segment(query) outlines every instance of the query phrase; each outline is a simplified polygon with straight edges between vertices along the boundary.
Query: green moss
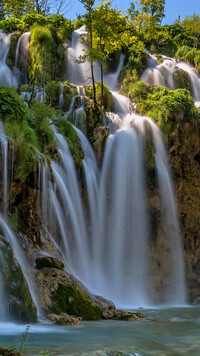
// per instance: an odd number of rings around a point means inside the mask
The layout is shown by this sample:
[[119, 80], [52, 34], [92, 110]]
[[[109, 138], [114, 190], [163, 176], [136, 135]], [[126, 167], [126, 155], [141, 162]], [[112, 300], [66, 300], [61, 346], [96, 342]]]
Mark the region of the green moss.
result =
[[192, 87], [189, 74], [185, 71], [181, 69], [178, 69], [174, 71], [173, 76], [174, 81], [176, 90], [177, 89], [187, 89], [192, 95]]
[[65, 267], [63, 262], [57, 258], [49, 256], [43, 256], [45, 257], [40, 257], [36, 258], [36, 267], [39, 269], [44, 267], [55, 268], [59, 269], [60, 270], [64, 270], [64, 266]]
[[42, 80], [44, 86], [47, 81], [51, 79], [51, 65], [53, 61], [53, 38], [50, 31], [46, 27], [38, 26], [34, 26], [31, 30], [31, 38], [29, 48], [28, 72], [29, 79], [35, 78], [36, 83], [40, 84]]
[[[48, 83], [45, 88], [46, 94], [46, 104], [54, 108], [59, 108], [59, 99], [61, 90], [61, 86], [60, 82], [54, 81], [52, 81]], [[63, 111], [65, 112], [68, 110], [71, 99], [73, 95], [72, 92], [71, 88], [68, 84], [67, 82], [64, 83], [63, 92]]]
[[187, 90], [183, 89], [172, 90], [164, 89], [161, 87], [157, 87], [155, 88], [149, 88], [149, 92], [146, 98], [140, 98], [137, 108], [138, 112], [143, 115], [147, 116], [153, 119], [158, 125], [164, 134], [167, 139], [172, 137], [175, 130], [177, 126], [181, 120], [189, 120], [190, 118], [198, 120], [199, 118], [199, 112], [195, 107], [192, 98]]
[[4, 287], [4, 292], [7, 297], [8, 303], [6, 306], [9, 312], [9, 316], [12, 321], [35, 322], [37, 321], [37, 316], [36, 309], [34, 305], [29, 291], [28, 286], [24, 278], [21, 268], [17, 263], [14, 258], [11, 247], [5, 240], [1, 239], [0, 241], [2, 254], [1, 259], [1, 270], [3, 275]]
[[64, 136], [67, 140], [68, 144], [73, 156], [76, 165], [80, 167], [82, 165], [82, 161], [84, 157], [84, 156], [81, 144], [77, 137], [76, 131], [75, 130], [71, 124], [71, 123], [64, 119], [59, 122], [58, 121], [57, 127], [58, 125], [59, 130]]
[[75, 282], [69, 285], [65, 285], [59, 284], [58, 288], [52, 297], [53, 303], [52, 312], [58, 314], [62, 312], [66, 313], [70, 315], [81, 316], [85, 320], [96, 320], [101, 319], [102, 315], [102, 309], [91, 300], [87, 293], [80, 289]]

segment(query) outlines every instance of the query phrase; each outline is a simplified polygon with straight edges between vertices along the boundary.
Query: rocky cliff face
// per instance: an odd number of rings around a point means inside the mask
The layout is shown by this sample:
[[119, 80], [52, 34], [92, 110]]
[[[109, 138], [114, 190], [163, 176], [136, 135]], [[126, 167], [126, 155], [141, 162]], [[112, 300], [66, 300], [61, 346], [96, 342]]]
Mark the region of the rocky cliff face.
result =
[[177, 128], [176, 133], [168, 143], [169, 155], [173, 178], [174, 178], [175, 189], [177, 197], [178, 212], [180, 220], [180, 225], [184, 249], [186, 281], [187, 285], [188, 302], [200, 303], [200, 136], [199, 123], [198, 119], [194, 118], [187, 119], [182, 115]]

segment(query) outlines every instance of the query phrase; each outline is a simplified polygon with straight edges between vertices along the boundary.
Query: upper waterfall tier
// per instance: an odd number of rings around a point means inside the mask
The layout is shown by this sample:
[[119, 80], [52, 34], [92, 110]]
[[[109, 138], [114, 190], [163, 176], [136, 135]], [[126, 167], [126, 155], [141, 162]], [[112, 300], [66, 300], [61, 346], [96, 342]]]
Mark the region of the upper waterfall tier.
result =
[[[180, 86], [184, 88], [185, 83], [185, 87], [190, 89], [194, 99], [196, 103], [200, 102], [200, 79], [196, 70], [191, 66], [185, 62], [181, 62], [175, 59], [164, 56], [162, 56], [163, 61], [160, 65], [156, 57], [147, 52], [148, 56], [148, 67], [141, 76], [141, 80], [145, 81], [148, 84], [154, 86], [164, 86], [171, 90], [179, 88]], [[183, 71], [187, 74], [183, 77], [181, 71]]]

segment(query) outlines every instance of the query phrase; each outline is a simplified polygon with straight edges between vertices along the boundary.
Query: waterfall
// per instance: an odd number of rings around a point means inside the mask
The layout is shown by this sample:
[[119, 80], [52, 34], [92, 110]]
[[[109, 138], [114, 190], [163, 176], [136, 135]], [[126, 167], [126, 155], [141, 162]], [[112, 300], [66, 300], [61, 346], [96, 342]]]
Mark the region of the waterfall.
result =
[[20, 81], [25, 84], [27, 84], [27, 66], [29, 50], [30, 32], [24, 32], [20, 37], [17, 43], [15, 58], [15, 67], [19, 70], [18, 77], [18, 81]]
[[163, 63], [159, 64], [156, 58], [147, 51], [148, 57], [148, 68], [144, 72], [141, 77], [141, 79], [148, 84], [154, 86], [163, 86], [168, 88], [172, 90], [176, 88], [174, 76], [175, 71], [182, 70], [188, 74], [188, 78], [191, 84], [192, 90], [192, 95], [195, 102], [197, 106], [200, 101], [200, 79], [195, 69], [188, 64], [184, 62], [180, 62], [172, 58], [167, 58], [169, 57], [162, 56], [163, 60]]
[[[85, 135], [76, 127], [76, 132], [84, 152], [83, 166], [84, 174], [84, 192], [83, 197], [79, 188], [78, 179], [72, 156], [66, 141], [62, 135], [53, 127], [58, 144], [58, 150], [60, 157], [60, 163], [52, 161], [52, 170], [55, 182], [53, 186], [49, 177], [44, 185], [49, 187], [48, 191], [51, 206], [56, 219], [54, 230], [59, 232], [52, 237], [63, 252], [65, 260], [72, 274], [77, 278], [93, 293], [111, 300], [119, 307], [147, 306], [155, 304], [176, 305], [185, 304], [183, 256], [173, 189], [164, 141], [158, 127], [148, 118], [143, 118], [136, 115], [130, 115], [129, 100], [116, 92], [112, 92], [114, 103], [114, 113], [105, 113], [104, 119], [111, 128], [111, 132], [106, 143], [101, 169], [98, 168], [94, 153]], [[155, 295], [156, 286], [152, 294], [149, 287], [154, 277], [151, 272], [152, 265], [151, 256], [153, 252], [149, 242], [149, 199], [147, 187], [147, 172], [145, 164], [145, 140], [146, 134], [145, 127], [146, 123], [150, 125], [154, 149], [157, 183], [161, 206], [163, 233], [167, 254], [163, 251], [168, 267], [163, 271], [162, 290], [159, 301]], [[78, 127], [74, 113], [85, 105], [83, 98], [85, 94], [82, 87], [77, 87], [78, 95], [71, 99], [69, 111], [66, 115], [66, 120], [73, 116], [73, 124]], [[75, 84], [82, 83], [85, 72], [85, 64], [71, 63], [72, 67], [76, 66], [76, 76], [70, 78]], [[79, 41], [80, 31], [85, 33], [83, 28], [73, 34], [71, 52], [77, 56], [77, 47], [83, 49]], [[110, 75], [110, 88], [115, 89], [117, 85], [117, 78], [123, 64], [123, 56], [121, 56], [120, 63], [115, 74]], [[166, 68], [162, 68], [162, 76], [167, 75], [170, 64], [167, 59]], [[158, 67], [157, 61], [153, 57], [150, 61], [152, 67]]]
[[18, 241], [14, 233], [9, 227], [3, 218], [3, 217], [0, 216], [0, 225], [2, 226], [4, 233], [4, 235], [7, 240], [10, 244], [12, 248], [13, 252], [14, 255], [22, 270], [24, 277], [26, 281], [33, 301], [37, 310], [37, 313], [38, 319], [42, 319], [42, 315], [39, 303], [36, 295], [34, 286], [32, 281], [31, 274], [29, 267], [26, 261], [26, 259], [22, 251]]
[[10, 40], [11, 34], [5, 34], [1, 29], [0, 32], [0, 85], [3, 86], [17, 86], [17, 81], [15, 77], [12, 72], [6, 64], [6, 61], [9, 50], [10, 44]]
[[8, 166], [7, 168], [8, 162], [8, 141], [6, 136], [4, 132], [4, 128], [2, 122], [0, 122], [0, 141], [2, 157], [3, 178], [4, 185], [3, 186], [3, 205], [4, 217], [6, 217], [7, 205], [7, 197], [8, 179]]
[[63, 94], [64, 88], [64, 84], [62, 83], [60, 83], [61, 88], [60, 92], [59, 101], [59, 109], [62, 110], [63, 110], [63, 106], [64, 92]]
[[[85, 44], [80, 41], [87, 36], [86, 26], [82, 26], [82, 27], [78, 29], [73, 32], [72, 37], [71, 43], [67, 50], [67, 77], [69, 82], [78, 85], [92, 85], [91, 72], [91, 68], [90, 64], [87, 60], [80, 64], [80, 56], [84, 56], [88, 48]], [[97, 61], [94, 65], [95, 80], [98, 81], [100, 80], [100, 66]]]
[[86, 96], [84, 88], [80, 86], [77, 86], [77, 91], [78, 95], [73, 96], [70, 102], [68, 113], [65, 116], [66, 119], [71, 121], [73, 125], [79, 129], [85, 134], [86, 134], [87, 130], [87, 119], [85, 111], [85, 101], [84, 97]]

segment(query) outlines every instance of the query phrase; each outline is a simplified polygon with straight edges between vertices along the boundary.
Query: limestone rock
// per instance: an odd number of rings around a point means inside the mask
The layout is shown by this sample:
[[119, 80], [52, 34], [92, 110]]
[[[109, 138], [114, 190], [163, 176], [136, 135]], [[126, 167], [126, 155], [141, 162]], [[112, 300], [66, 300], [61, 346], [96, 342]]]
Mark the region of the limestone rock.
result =
[[101, 307], [103, 311], [111, 310], [115, 310], [116, 309], [114, 303], [111, 301], [104, 298], [100, 296], [95, 296], [91, 298]]
[[108, 129], [100, 123], [98, 123], [95, 127], [93, 133], [93, 145], [96, 155], [98, 161], [101, 161], [102, 158], [105, 141], [108, 136]]
[[37, 257], [36, 260], [36, 265], [37, 269], [39, 269], [45, 267], [52, 267], [56, 268], [60, 270], [64, 270], [65, 265], [64, 264], [62, 261], [55, 257], [49, 256], [44, 256], [40, 257]]
[[96, 320], [101, 319], [103, 312], [99, 305], [93, 301], [82, 285], [70, 275], [64, 271], [54, 268], [44, 267], [38, 270], [37, 269], [36, 283], [38, 286], [38, 292], [42, 308], [45, 314], [58, 314], [65, 313], [79, 317], [81, 317], [85, 320]]
[[20, 356], [22, 355], [18, 352], [11, 349], [6, 348], [2, 346], [0, 346], [0, 356]]
[[52, 322], [55, 324], [62, 325], [74, 326], [78, 326], [82, 325], [82, 319], [81, 317], [77, 317], [72, 315], [69, 315], [65, 313], [61, 313], [60, 315], [52, 314], [47, 315], [47, 318]]
[[139, 320], [144, 318], [143, 314], [139, 312], [135, 313], [128, 312], [124, 310], [108, 310], [103, 312], [103, 319], [119, 320], [124, 321], [130, 321]]
[[0, 259], [1, 277], [3, 281], [4, 297], [4, 303], [6, 311], [9, 315], [10, 319], [14, 321], [25, 322], [33, 322], [37, 321], [37, 314], [36, 309], [33, 303], [30, 292], [28, 286], [24, 277], [20, 266], [14, 256], [10, 244], [0, 235]]

